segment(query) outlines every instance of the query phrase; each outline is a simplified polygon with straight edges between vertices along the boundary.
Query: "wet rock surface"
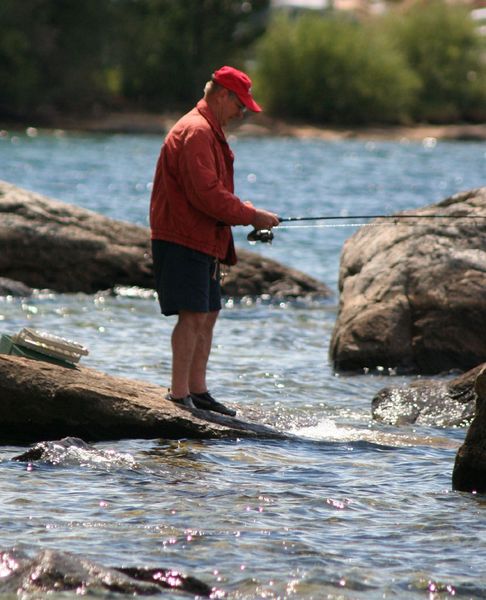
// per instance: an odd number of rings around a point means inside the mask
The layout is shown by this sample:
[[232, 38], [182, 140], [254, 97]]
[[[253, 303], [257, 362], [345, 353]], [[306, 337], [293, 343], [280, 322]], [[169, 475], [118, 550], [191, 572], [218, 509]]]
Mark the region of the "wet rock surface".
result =
[[72, 592], [78, 595], [92, 594], [101, 595], [123, 594], [136, 595], [160, 595], [169, 589], [171, 593], [179, 592], [185, 596], [189, 595], [205, 597], [224, 597], [220, 593], [194, 577], [184, 575], [172, 569], [124, 568], [109, 568], [74, 554], [52, 550], [42, 550], [33, 559], [21, 551], [16, 549], [0, 552], [0, 567], [2, 575], [0, 579], [0, 594], [10, 594], [19, 596], [45, 594], [56, 592]]
[[98, 371], [84, 367], [69, 368], [26, 358], [0, 354], [0, 443], [29, 443], [72, 436], [91, 441], [143, 438], [150, 439], [155, 438], [178, 439], [184, 438], [203, 439], [247, 437], [277, 439], [285, 439], [286, 435], [266, 426], [204, 410], [184, 408], [164, 399], [167, 389], [146, 382], [113, 377]]
[[469, 428], [464, 442], [456, 455], [452, 478], [453, 488], [460, 491], [465, 491], [482, 493], [486, 493], [486, 366], [485, 364], [476, 378], [475, 387], [475, 391], [477, 396], [476, 409], [476, 414]]
[[[153, 289], [153, 277], [149, 230], [144, 227], [111, 219], [67, 203], [63, 203], [0, 181], [0, 276], [22, 283], [30, 288], [49, 289], [60, 292], [80, 292], [91, 293], [120, 286], [136, 286]], [[276, 262], [244, 250], [240, 253], [240, 260], [223, 285], [223, 293], [237, 297], [268, 294], [291, 298], [309, 295], [327, 297], [331, 293], [325, 285], [299, 272], [285, 267]]]
[[475, 414], [477, 396], [475, 390], [476, 378], [484, 365], [479, 366], [453, 379], [447, 381], [426, 379], [413, 382], [407, 386], [389, 386], [379, 391], [372, 400], [372, 415], [374, 419], [392, 425], [403, 425], [416, 423], [421, 425], [442, 427], [465, 426], [472, 420]]
[[49, 463], [54, 465], [72, 462], [89, 462], [90, 457], [96, 462], [100, 462], [100, 458], [105, 458], [107, 462], [113, 463], [115, 457], [109, 452], [105, 452], [96, 449], [79, 438], [73, 437], [65, 437], [60, 440], [50, 441], [43, 441], [36, 444], [28, 450], [19, 455], [12, 458], [14, 461], [31, 463], [38, 461]]
[[[339, 283], [340, 307], [331, 343], [331, 356], [336, 369], [344, 371], [382, 366], [405, 372], [438, 373], [455, 369], [466, 370], [486, 361], [486, 304], [484, 300], [486, 279], [486, 187], [455, 195], [436, 204], [406, 213], [411, 219], [402, 219], [387, 227], [384, 220], [374, 220], [384, 226], [363, 227], [345, 243], [341, 258]], [[446, 215], [450, 218], [413, 218], [414, 215], [438, 215]]]

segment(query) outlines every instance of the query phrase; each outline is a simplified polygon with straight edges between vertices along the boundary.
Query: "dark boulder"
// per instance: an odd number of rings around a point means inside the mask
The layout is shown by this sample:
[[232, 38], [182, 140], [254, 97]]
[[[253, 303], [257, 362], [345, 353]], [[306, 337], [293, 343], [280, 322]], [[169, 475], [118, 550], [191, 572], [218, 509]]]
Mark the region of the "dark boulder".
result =
[[148, 235], [145, 229], [138, 226], [106, 218], [93, 212], [69, 204], [65, 204], [14, 186], [5, 182], [0, 182], [0, 275], [20, 281], [33, 288], [46, 288], [61, 292], [83, 292], [90, 293], [109, 288], [116, 284], [151, 287], [153, 283]]
[[486, 366], [484, 366], [476, 378], [475, 389], [477, 395], [476, 414], [469, 428], [464, 442], [456, 455], [452, 478], [453, 488], [460, 491], [465, 491], [482, 493], [486, 493]]
[[235, 438], [248, 437], [281, 439], [289, 437], [269, 427], [203, 410], [182, 408], [164, 399], [167, 389], [146, 382], [113, 377], [98, 371], [84, 367], [69, 368], [46, 362], [26, 358], [0, 354], [0, 443], [28, 443], [71, 436], [93, 441], [135, 438], [165, 438], [169, 439], [192, 438]]
[[[144, 227], [108, 218], [88, 210], [54, 200], [0, 181], [0, 276], [21, 282], [32, 288], [45, 288], [60, 292], [80, 292], [91, 293], [120, 286], [135, 286], [153, 289], [153, 277], [149, 230]], [[325, 285], [301, 273], [247, 251], [241, 251], [239, 263], [228, 277], [223, 287], [224, 294], [236, 296], [268, 294], [291, 298], [309, 295], [327, 297], [331, 293]]]
[[[405, 372], [438, 373], [455, 369], [466, 370], [486, 361], [486, 203], [486, 187], [455, 195], [434, 205], [405, 213], [410, 219], [401, 219], [391, 226], [389, 221], [377, 219], [375, 227], [363, 227], [345, 243], [341, 258], [339, 283], [340, 305], [331, 343], [330, 354], [337, 370], [358, 370], [380, 366]], [[422, 218], [439, 214], [449, 218]]]
[[273, 298], [293, 299], [300, 298], [327, 298], [332, 296], [331, 290], [322, 283], [300, 271], [286, 267], [275, 261], [247, 250], [238, 249], [238, 263], [230, 268], [223, 281], [222, 290], [224, 295], [233, 297], [269, 295]]
[[2, 574], [0, 581], [0, 594], [8, 596], [35, 596], [63, 592], [70, 592], [77, 595], [121, 594], [130, 596], [163, 594], [165, 590], [184, 593], [199, 597], [222, 597], [219, 591], [211, 588], [203, 582], [191, 576], [187, 576], [171, 569], [126, 568], [106, 567], [80, 556], [69, 553], [52, 550], [42, 550], [33, 558], [17, 550], [0, 552], [0, 566]]
[[471, 421], [475, 414], [476, 400], [475, 383], [477, 375], [485, 365], [481, 365], [451, 380], [418, 380], [407, 386], [389, 386], [379, 391], [372, 400], [372, 414], [374, 419], [392, 425], [416, 424], [441, 427], [464, 426]]

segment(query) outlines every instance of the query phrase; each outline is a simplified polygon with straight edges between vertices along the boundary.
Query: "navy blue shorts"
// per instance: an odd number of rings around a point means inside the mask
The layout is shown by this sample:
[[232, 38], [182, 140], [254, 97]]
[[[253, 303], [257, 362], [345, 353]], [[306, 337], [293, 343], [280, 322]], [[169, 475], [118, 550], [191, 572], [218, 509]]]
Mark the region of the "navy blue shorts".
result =
[[219, 263], [214, 257], [178, 244], [161, 240], [152, 240], [152, 249], [155, 283], [161, 311], [166, 316], [174, 315], [183, 310], [206, 313], [221, 310], [221, 293]]

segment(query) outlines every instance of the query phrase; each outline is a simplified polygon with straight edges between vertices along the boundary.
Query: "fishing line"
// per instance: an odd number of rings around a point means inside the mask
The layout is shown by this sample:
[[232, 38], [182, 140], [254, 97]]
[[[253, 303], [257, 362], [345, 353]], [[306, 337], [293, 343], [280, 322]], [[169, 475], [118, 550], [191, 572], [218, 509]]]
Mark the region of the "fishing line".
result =
[[390, 220], [411, 219], [464, 219], [486, 219], [486, 215], [473, 215], [469, 214], [459, 215], [437, 214], [406, 214], [394, 215], [372, 214], [366, 215], [337, 215], [315, 216], [305, 216], [285, 217], [279, 218], [280, 223], [286, 222], [305, 221], [328, 220], [368, 219], [386, 219]]
[[[327, 220], [327, 221], [367, 219], [383, 219], [379, 222], [367, 223], [338, 223], [318, 224], [306, 225], [308, 224], [279, 225], [274, 229], [313, 228], [361, 227], [371, 227], [387, 225], [394, 226], [401, 224], [411, 226], [425, 226], [425, 223], [414, 223], [401, 221], [408, 219], [452, 219], [456, 220], [469, 219], [486, 219], [486, 215], [448, 215], [442, 214], [412, 215], [378, 215], [349, 215], [345, 216], [341, 215], [285, 217], [279, 219], [279, 223], [292, 223], [306, 221], [312, 221]], [[271, 243], [274, 238], [274, 234], [272, 230], [265, 229], [261, 230], [255, 229], [248, 234], [247, 239], [250, 243]]]
[[397, 224], [393, 222], [386, 222], [384, 223], [337, 223], [327, 224], [305, 225], [279, 225], [274, 229], [285, 229], [289, 230], [292, 229], [315, 228], [328, 228], [351, 227], [369, 227], [382, 226], [384, 225], [393, 226]]

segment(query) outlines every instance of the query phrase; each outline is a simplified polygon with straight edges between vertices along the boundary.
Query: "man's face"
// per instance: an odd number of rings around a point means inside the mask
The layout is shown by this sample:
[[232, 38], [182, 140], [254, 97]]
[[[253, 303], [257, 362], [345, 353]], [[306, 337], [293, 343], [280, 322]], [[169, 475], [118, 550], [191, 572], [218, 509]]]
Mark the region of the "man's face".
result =
[[221, 109], [221, 125], [224, 126], [228, 124], [231, 120], [238, 119], [242, 119], [245, 112], [246, 108], [236, 95], [232, 92], [226, 89], [223, 90]]

